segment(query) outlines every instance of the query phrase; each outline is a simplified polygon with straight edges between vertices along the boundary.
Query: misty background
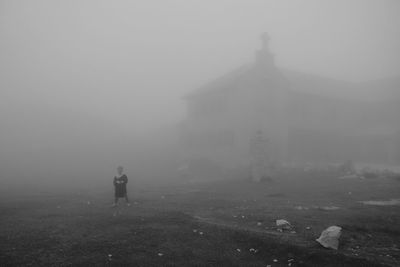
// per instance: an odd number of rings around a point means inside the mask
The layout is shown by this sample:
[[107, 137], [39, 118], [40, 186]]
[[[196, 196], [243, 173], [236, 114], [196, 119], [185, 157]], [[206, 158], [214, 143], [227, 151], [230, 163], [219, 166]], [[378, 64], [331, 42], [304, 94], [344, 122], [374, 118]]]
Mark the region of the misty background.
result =
[[[128, 177], [142, 179], [156, 174], [145, 175], [145, 171], [157, 167], [152, 157], [164, 148], [167, 133], [186, 116], [183, 96], [224, 73], [253, 60], [255, 51], [260, 45], [260, 34], [267, 31], [271, 38], [271, 48], [278, 66], [352, 82], [360, 82], [400, 75], [400, 2], [395, 0], [361, 0], [243, 1], [194, 1], [175, 0], [155, 1], [50, 1], [22, 1], [0, 0], [0, 175], [2, 191], [13, 185], [40, 187], [44, 185], [93, 186], [110, 186], [117, 165], [125, 165]], [[369, 92], [360, 92], [359, 98], [368, 97]]]

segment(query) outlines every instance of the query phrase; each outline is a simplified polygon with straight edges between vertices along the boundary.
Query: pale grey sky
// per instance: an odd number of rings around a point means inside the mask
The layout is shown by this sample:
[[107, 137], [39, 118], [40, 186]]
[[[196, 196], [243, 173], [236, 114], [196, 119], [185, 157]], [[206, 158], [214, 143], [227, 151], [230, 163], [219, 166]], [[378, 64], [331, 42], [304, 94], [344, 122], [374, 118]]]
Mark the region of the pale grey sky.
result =
[[400, 74], [400, 1], [394, 0], [161, 0], [128, 1], [82, 0], [67, 1], [55, 0], [0, 0], [0, 39], [1, 95], [14, 105], [29, 110], [30, 103], [38, 99], [54, 106], [78, 110], [115, 123], [124, 129], [139, 132], [177, 121], [182, 117], [184, 108], [181, 96], [213, 78], [223, 74], [231, 69], [251, 61], [255, 50], [259, 47], [259, 34], [265, 31], [271, 34], [271, 47], [280, 66], [317, 73], [335, 78], [358, 81]]

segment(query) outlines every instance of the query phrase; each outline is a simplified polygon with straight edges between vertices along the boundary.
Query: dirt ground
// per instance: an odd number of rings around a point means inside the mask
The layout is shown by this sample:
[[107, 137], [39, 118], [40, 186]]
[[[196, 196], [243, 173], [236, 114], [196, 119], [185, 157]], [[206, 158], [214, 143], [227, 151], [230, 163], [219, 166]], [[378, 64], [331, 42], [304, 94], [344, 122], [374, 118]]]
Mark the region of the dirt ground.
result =
[[[311, 172], [293, 173], [287, 172], [268, 182], [255, 184], [247, 181], [229, 181], [185, 183], [172, 185], [138, 187], [130, 191], [132, 205], [128, 207], [123, 204], [116, 208], [109, 207], [113, 197], [107, 192], [47, 193], [25, 196], [0, 196], [0, 266], [302, 266], [400, 266], [400, 206], [371, 206], [359, 202], [367, 200], [386, 200], [400, 198], [400, 181], [392, 178], [360, 179], [337, 179], [337, 175], [323, 172]], [[338, 250], [325, 249], [315, 241], [323, 230], [332, 225], [343, 227]], [[293, 230], [280, 232], [274, 223], [278, 219], [288, 220], [293, 226]]]

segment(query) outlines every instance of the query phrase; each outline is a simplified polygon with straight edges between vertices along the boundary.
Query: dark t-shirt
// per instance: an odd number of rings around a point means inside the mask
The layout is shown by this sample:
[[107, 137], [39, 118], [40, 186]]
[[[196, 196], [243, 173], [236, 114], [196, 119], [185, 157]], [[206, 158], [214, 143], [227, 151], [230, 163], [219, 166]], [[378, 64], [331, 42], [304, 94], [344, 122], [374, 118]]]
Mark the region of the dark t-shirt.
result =
[[121, 198], [126, 196], [127, 192], [126, 185], [128, 183], [128, 179], [126, 175], [125, 174], [120, 177], [114, 177], [114, 182], [113, 182], [115, 189], [115, 197]]

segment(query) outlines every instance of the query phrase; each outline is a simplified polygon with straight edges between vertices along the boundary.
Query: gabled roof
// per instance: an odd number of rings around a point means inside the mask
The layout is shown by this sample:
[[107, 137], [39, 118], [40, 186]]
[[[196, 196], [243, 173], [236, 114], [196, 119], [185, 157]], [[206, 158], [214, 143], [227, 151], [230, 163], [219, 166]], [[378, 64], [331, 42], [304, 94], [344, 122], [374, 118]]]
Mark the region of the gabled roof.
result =
[[192, 92], [187, 95], [186, 96], [187, 99], [195, 98], [205, 94], [211, 93], [216, 91], [225, 90], [231, 85], [236, 83], [237, 79], [247, 72], [251, 67], [251, 65], [244, 65], [231, 71], [222, 76], [219, 77], [214, 80], [213, 80], [198, 88]]
[[261, 49], [256, 52], [256, 59], [254, 63], [241, 66], [210, 82], [192, 92], [186, 96], [186, 100], [191, 100], [205, 97], [220, 96], [231, 93], [235, 90], [239, 90], [243, 87], [248, 88], [252, 86], [260, 87], [265, 85], [265, 88], [274, 87], [284, 87], [293, 92], [300, 93], [317, 95], [323, 97], [343, 99], [353, 101], [376, 101], [386, 101], [395, 99], [400, 102], [400, 76], [387, 78], [373, 81], [357, 83], [339, 80], [308, 73], [276, 67], [274, 63], [274, 59], [268, 48], [269, 38], [268, 34], [264, 33], [261, 37], [262, 43]]
[[[400, 76], [387, 78], [365, 82], [350, 82], [317, 75], [289, 69], [279, 69], [281, 73], [287, 80], [291, 91], [298, 93], [312, 94], [324, 97], [343, 99], [354, 101], [372, 102], [381, 101], [389, 101], [400, 100]], [[235, 69], [216, 79], [204, 85], [187, 95], [187, 98], [194, 98], [214, 93], [232, 90], [240, 79], [251, 71], [253, 66], [252, 64], [247, 64]]]

